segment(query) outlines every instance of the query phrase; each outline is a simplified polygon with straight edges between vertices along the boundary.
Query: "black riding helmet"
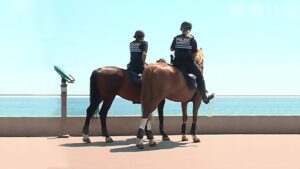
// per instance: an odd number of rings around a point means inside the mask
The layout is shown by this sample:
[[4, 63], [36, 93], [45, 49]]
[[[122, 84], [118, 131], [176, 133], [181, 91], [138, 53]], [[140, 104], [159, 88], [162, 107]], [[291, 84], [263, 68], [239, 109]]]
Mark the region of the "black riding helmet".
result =
[[182, 23], [181, 26], [180, 30], [182, 31], [191, 30], [192, 28], [192, 24], [189, 22], [186, 21]]
[[137, 30], [135, 33], [134, 38], [136, 38], [138, 40], [142, 38], [143, 37], [145, 37], [145, 33], [141, 30]]

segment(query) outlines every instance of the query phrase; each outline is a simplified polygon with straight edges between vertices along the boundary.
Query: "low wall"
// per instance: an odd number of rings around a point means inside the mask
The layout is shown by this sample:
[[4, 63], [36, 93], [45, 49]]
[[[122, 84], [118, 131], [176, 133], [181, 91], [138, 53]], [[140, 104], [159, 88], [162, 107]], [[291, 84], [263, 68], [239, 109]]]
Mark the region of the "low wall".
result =
[[[203, 116], [199, 116], [197, 124], [198, 127], [197, 132], [200, 134], [276, 134], [296, 134], [300, 133], [300, 116], [217, 116], [211, 117]], [[59, 117], [0, 117], [0, 136], [56, 136], [60, 131], [61, 122]], [[109, 135], [135, 135], [140, 122], [140, 117], [127, 117], [123, 116], [121, 117], [108, 117], [107, 122]], [[82, 127], [84, 123], [85, 117], [68, 117], [65, 124], [67, 133], [73, 136], [82, 136]], [[182, 121], [181, 120], [181, 116], [166, 116], [164, 121], [165, 131], [169, 134], [180, 134]], [[90, 135], [101, 135], [100, 122], [99, 117], [91, 121], [90, 130]], [[155, 121], [153, 125], [153, 130], [154, 134], [159, 134], [158, 129], [159, 122], [158, 117], [154, 117]], [[192, 118], [189, 117], [187, 126], [189, 132]]]

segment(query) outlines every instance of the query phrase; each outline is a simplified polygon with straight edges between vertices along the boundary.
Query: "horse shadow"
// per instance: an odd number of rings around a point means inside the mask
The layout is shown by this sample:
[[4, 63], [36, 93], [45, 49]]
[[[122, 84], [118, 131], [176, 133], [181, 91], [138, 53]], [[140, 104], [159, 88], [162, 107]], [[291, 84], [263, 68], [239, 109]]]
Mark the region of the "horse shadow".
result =
[[110, 143], [102, 142], [98, 141], [100, 142], [84, 143], [85, 142], [77, 143], [70, 143], [62, 144], [59, 146], [68, 147], [76, 147], [74, 148], [79, 147], [101, 147], [118, 146], [127, 145], [135, 143], [136, 139], [137, 138], [129, 138], [131, 139], [121, 140], [114, 140], [114, 142]]
[[171, 149], [177, 148], [190, 147], [197, 147], [197, 145], [195, 143], [194, 145], [189, 143], [190, 142], [172, 141], [164, 141], [158, 142], [156, 146], [154, 147], [150, 147], [144, 140], [144, 149], [138, 149], [135, 144], [134, 142], [134, 144], [127, 147], [123, 147], [113, 148], [109, 151], [113, 153], [130, 152], [140, 152], [151, 151], [155, 151]]
[[[136, 146], [136, 138], [128, 138], [130, 139], [122, 140], [116, 140], [111, 143], [101, 142], [83, 143], [85, 142], [79, 143], [68, 143], [62, 144], [59, 146], [66, 147], [70, 147], [74, 148], [79, 147], [112, 147], [110, 150], [111, 153], [133, 152], [155, 151], [162, 150], [172, 149], [176, 148], [191, 147], [197, 147], [197, 144], [189, 143], [191, 142], [173, 141], [158, 141], [156, 146], [154, 147], [150, 147], [147, 140], [144, 141], [144, 149], [138, 149]], [[117, 146], [123, 146], [121, 147], [113, 148]]]

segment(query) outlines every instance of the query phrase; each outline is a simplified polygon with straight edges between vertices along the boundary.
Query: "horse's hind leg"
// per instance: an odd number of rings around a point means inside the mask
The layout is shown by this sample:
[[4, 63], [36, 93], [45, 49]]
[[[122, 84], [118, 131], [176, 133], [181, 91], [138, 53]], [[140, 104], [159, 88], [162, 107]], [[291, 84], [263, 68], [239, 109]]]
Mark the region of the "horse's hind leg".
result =
[[140, 124], [140, 126], [137, 132], [137, 141], [136, 145], [138, 148], [143, 149], [144, 147], [143, 141], [144, 131], [146, 125], [148, 120], [148, 118], [142, 118]]
[[163, 110], [165, 103], [165, 99], [161, 101], [158, 106], [159, 122], [159, 127], [160, 133], [162, 136], [162, 140], [170, 140], [167, 134], [165, 133], [164, 128], [164, 121]]
[[193, 140], [193, 142], [200, 142], [200, 140], [196, 135], [197, 123], [198, 111], [202, 100], [201, 99], [199, 96], [195, 96], [194, 100], [193, 101], [193, 122], [191, 128], [191, 132], [190, 132], [192, 136]]
[[153, 120], [153, 116], [151, 113], [150, 115], [146, 125], [146, 130], [145, 130], [147, 138], [149, 141], [149, 146], [154, 147], [152, 146], [156, 146], [156, 142], [155, 142], [151, 128], [151, 123]]
[[112, 97], [104, 99], [103, 104], [99, 113], [100, 115], [101, 124], [102, 132], [102, 136], [105, 136], [105, 140], [107, 143], [112, 142], [113, 142], [113, 140], [109, 135], [107, 130], [107, 126], [106, 121], [108, 111], [110, 108], [113, 101], [115, 97], [116, 96], [112, 96]]
[[83, 141], [87, 143], [91, 143], [90, 139], [89, 138], [89, 127], [90, 121], [92, 117], [95, 113], [95, 112], [101, 101], [96, 101], [98, 102], [91, 103], [87, 109], [86, 120], [85, 118], [85, 123], [82, 130], [83, 134]]
[[149, 103], [148, 101], [147, 104], [146, 104], [142, 102], [142, 111], [143, 113], [142, 118], [140, 124], [140, 126], [137, 132], [137, 141], [136, 145], [137, 147], [142, 149], [144, 148], [143, 141], [144, 131], [147, 124], [147, 136], [149, 140], [149, 146], [155, 146], [156, 144], [155, 139], [154, 141], [153, 135], [151, 129], [151, 119], [152, 113], [155, 109], [157, 106], [158, 105], [154, 102], [152, 101]]
[[183, 102], [181, 103], [182, 107], [182, 123], [183, 121], [181, 129], [182, 138], [182, 141], [188, 141], [188, 137], [186, 135], [187, 133], [186, 124], [188, 116], [187, 115], [187, 108], [188, 102]]

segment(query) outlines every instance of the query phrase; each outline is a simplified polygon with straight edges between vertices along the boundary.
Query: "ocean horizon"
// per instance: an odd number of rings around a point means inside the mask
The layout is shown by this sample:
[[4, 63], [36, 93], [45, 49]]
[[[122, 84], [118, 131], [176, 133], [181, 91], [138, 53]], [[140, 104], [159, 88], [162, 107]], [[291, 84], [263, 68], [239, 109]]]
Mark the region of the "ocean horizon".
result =
[[[300, 116], [300, 96], [296, 95], [217, 95], [213, 102], [213, 104], [207, 105], [202, 102], [197, 115], [216, 116]], [[0, 95], [0, 117], [59, 117], [61, 114], [61, 100], [59, 95]], [[141, 116], [141, 104], [135, 104], [120, 97], [116, 97], [108, 113], [108, 116]], [[74, 117], [78, 116], [81, 117], [86, 115], [86, 110], [89, 104], [89, 95], [69, 95], [67, 99], [67, 116]], [[181, 116], [181, 103], [168, 100], [167, 99], [164, 110], [164, 115], [169, 116]], [[192, 116], [192, 103], [188, 103], [188, 115]], [[157, 109], [153, 113], [154, 116], [158, 116]]]

